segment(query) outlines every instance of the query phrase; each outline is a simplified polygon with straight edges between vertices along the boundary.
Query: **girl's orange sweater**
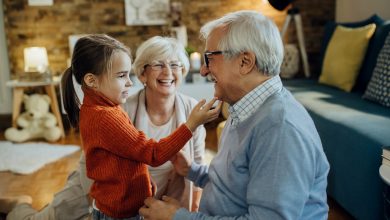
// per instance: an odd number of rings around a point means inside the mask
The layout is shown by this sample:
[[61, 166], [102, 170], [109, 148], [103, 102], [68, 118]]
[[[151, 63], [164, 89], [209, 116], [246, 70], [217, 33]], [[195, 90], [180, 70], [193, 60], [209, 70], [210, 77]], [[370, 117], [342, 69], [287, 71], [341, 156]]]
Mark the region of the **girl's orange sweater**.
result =
[[148, 140], [144, 133], [136, 129], [131, 122], [128, 116], [119, 105], [113, 103], [101, 94], [91, 89], [83, 88], [84, 94], [84, 99], [80, 111], [80, 131], [86, 160], [87, 176], [95, 181], [90, 189], [90, 195], [94, 198], [97, 208], [107, 215], [116, 218], [124, 218], [136, 216], [143, 203], [146, 198], [152, 196], [152, 192], [149, 173], [146, 164], [153, 166], [158, 166], [164, 163], [174, 156], [186, 143], [192, 136], [191, 132], [184, 124], [179, 127], [169, 136], [162, 139], [158, 142], [152, 139]]

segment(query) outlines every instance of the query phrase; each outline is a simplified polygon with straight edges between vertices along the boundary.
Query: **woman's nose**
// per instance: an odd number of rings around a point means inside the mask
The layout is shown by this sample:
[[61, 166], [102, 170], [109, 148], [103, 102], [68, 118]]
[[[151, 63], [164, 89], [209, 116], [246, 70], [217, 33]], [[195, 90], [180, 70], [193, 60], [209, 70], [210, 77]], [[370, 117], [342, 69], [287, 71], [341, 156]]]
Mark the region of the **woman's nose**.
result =
[[165, 69], [164, 67], [162, 72], [165, 74], [169, 74], [169, 75], [173, 73], [171, 66], [166, 64], [165, 67]]

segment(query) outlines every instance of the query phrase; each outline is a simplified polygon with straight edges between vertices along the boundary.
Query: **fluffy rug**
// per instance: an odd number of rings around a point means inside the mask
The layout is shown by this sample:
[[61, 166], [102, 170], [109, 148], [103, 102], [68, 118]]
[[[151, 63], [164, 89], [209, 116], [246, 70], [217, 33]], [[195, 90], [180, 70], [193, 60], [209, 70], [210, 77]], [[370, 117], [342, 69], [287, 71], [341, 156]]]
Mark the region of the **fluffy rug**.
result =
[[0, 141], [0, 171], [9, 171], [20, 174], [30, 174], [36, 171], [41, 168], [46, 164], [53, 162], [61, 158], [71, 154], [79, 150], [81, 147], [74, 145], [59, 145], [51, 144], [43, 142], [25, 143], [21, 144], [15, 144], [11, 142], [5, 141]]

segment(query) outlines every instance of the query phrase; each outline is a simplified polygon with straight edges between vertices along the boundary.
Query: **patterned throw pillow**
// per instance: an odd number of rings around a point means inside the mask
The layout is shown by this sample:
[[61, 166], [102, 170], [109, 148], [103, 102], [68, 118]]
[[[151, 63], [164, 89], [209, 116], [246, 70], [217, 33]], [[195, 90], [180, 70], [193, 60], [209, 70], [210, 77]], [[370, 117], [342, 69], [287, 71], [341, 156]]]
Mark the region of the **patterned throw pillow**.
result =
[[390, 33], [389, 33], [383, 46], [378, 56], [375, 68], [372, 76], [365, 92], [363, 98], [373, 101], [377, 102], [387, 107], [390, 107]]

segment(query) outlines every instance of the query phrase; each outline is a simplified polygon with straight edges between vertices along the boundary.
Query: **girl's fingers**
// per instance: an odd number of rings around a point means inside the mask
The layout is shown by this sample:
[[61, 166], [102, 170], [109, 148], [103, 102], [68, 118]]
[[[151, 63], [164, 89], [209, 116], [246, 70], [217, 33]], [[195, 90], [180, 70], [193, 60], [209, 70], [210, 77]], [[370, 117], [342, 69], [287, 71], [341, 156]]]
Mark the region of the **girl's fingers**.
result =
[[213, 99], [208, 102], [208, 103], [203, 106], [203, 108], [207, 110], [207, 111], [211, 109], [214, 104], [218, 99], [215, 97]]
[[199, 101], [194, 108], [194, 109], [198, 110], [202, 109], [202, 108], [206, 101], [207, 100], [203, 99]]
[[221, 101], [219, 101], [219, 102], [215, 108], [211, 110], [214, 112], [219, 114], [220, 110], [221, 112], [223, 102]]

